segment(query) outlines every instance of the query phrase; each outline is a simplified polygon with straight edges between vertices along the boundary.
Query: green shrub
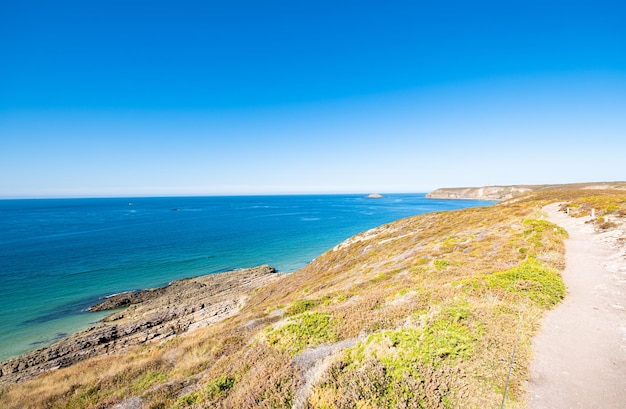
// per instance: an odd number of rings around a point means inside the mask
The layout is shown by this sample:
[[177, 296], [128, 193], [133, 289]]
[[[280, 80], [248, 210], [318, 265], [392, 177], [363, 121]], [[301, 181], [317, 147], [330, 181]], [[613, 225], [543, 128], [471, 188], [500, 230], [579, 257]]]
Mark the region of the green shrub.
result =
[[334, 328], [335, 324], [335, 320], [331, 315], [326, 313], [315, 312], [304, 314], [290, 318], [288, 323], [281, 327], [276, 329], [269, 329], [266, 335], [268, 343], [288, 352], [293, 355], [299, 353], [307, 347], [314, 346], [324, 342], [333, 342], [337, 341], [337, 335]]
[[356, 362], [362, 361], [372, 354], [386, 366], [399, 374], [405, 372], [411, 372], [416, 364], [428, 364], [436, 366], [444, 360], [453, 360], [469, 357], [477, 337], [469, 328], [461, 324], [445, 319], [438, 319], [424, 328], [411, 328], [388, 331], [382, 331], [371, 335], [366, 341], [355, 347], [352, 357]]
[[319, 304], [319, 302], [315, 300], [308, 300], [295, 300], [287, 307], [286, 312], [289, 315], [293, 315], [300, 314], [309, 310]]
[[178, 398], [173, 406], [173, 409], [179, 409], [189, 407], [193, 405], [197, 404], [203, 401], [203, 396], [202, 391], [197, 391]]
[[133, 389], [139, 392], [143, 391], [147, 389], [154, 384], [160, 382], [167, 380], [167, 375], [160, 372], [152, 371], [136, 379], [133, 385]]
[[216, 378], [212, 380], [205, 386], [204, 390], [208, 398], [212, 400], [222, 395], [233, 387], [237, 380], [233, 377], [225, 375], [221, 375]]
[[499, 289], [509, 292], [526, 296], [531, 300], [544, 307], [550, 307], [555, 305], [563, 299], [566, 293], [565, 286], [559, 273], [555, 270], [540, 262], [533, 258], [529, 258], [518, 265], [508, 270], [489, 274], [482, 274], [472, 278], [458, 282], [458, 284], [469, 285], [469, 287], [475, 290], [486, 289], [490, 290]]
[[[382, 331], [373, 334], [344, 353], [344, 358], [331, 366], [312, 394], [309, 404], [315, 408], [335, 407], [340, 408], [394, 408], [405, 407], [445, 409], [455, 407], [455, 395], [463, 377], [460, 371], [454, 368], [461, 361], [470, 359], [474, 348], [482, 332], [467, 325], [472, 317], [471, 306], [467, 303], [460, 303], [444, 308], [421, 327]], [[419, 311], [419, 315], [428, 321], [428, 311]]]
[[435, 259], [433, 262], [433, 263], [437, 270], [443, 270], [447, 268], [450, 265], [448, 261], [444, 259]]

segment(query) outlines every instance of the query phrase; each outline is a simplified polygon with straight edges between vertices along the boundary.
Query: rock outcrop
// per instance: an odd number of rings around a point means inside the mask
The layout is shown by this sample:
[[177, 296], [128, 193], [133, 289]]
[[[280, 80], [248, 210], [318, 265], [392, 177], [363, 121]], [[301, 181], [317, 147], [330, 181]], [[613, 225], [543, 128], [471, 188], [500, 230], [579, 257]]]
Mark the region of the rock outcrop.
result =
[[92, 307], [90, 311], [99, 311], [129, 307], [121, 311], [117, 311], [106, 317], [95, 326], [47, 346], [9, 360], [0, 363], [0, 384], [25, 380], [42, 372], [68, 366], [87, 357], [115, 353], [130, 346], [161, 340], [218, 322], [235, 314], [242, 308], [249, 292], [282, 276], [269, 266], [259, 267], [203, 276], [175, 281], [165, 287], [118, 294], [107, 298], [102, 302]]

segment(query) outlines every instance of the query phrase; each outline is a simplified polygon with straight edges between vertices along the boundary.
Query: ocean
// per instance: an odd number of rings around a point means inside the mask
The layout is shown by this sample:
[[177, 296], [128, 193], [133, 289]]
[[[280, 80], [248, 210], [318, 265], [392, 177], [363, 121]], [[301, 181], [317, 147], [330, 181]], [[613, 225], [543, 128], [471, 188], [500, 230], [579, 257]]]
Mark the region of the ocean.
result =
[[392, 194], [380, 199], [369, 199], [362, 195], [309, 195], [287, 196], [195, 197], [66, 199], [0, 200], [0, 361], [44, 345], [92, 324], [108, 313], [89, 313], [84, 310], [102, 297], [124, 291], [161, 286], [176, 279], [268, 264], [283, 272], [293, 272], [345, 239], [360, 232], [397, 219], [422, 213], [488, 205], [493, 202], [425, 199], [424, 194]]

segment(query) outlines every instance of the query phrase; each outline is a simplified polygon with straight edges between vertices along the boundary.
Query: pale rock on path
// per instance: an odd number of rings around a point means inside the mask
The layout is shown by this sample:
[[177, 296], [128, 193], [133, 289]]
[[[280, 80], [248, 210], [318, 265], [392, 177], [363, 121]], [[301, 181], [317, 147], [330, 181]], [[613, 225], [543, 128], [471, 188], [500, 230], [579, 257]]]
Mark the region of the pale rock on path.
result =
[[566, 229], [571, 237], [566, 242], [566, 267], [562, 275], [568, 292], [563, 302], [545, 315], [540, 332], [533, 341], [534, 358], [528, 390], [529, 407], [533, 409], [558, 409], [585, 408], [626, 409], [626, 249], [623, 240], [620, 246], [618, 238], [626, 233], [620, 229], [597, 234], [590, 223], [585, 223], [590, 217], [574, 218], [558, 211], [558, 203], [545, 207], [549, 220]]

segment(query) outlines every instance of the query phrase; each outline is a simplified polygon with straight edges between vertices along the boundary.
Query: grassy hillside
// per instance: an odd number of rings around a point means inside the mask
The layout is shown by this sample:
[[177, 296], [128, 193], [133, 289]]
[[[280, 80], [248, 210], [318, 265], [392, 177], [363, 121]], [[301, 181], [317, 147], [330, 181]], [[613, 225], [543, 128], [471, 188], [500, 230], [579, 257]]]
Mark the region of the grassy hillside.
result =
[[541, 207], [555, 201], [567, 203], [573, 214], [586, 214], [594, 207], [599, 228], [612, 228], [626, 217], [626, 192], [622, 190], [575, 190], [540, 191], [489, 207], [428, 214], [404, 219], [364, 232], [326, 252], [304, 268], [252, 293], [241, 313], [222, 322], [160, 344], [146, 345], [119, 355], [91, 358], [67, 368], [49, 372], [29, 381], [0, 389], [0, 408], [106, 408], [122, 402], [126, 407], [169, 408], [457, 408], [500, 407], [515, 344], [517, 351], [506, 398], [506, 408], [524, 407], [524, 384], [528, 377], [531, 339], [536, 332], [543, 312], [561, 301], [566, 291], [558, 273], [564, 266], [564, 241], [568, 232], [544, 220]]

